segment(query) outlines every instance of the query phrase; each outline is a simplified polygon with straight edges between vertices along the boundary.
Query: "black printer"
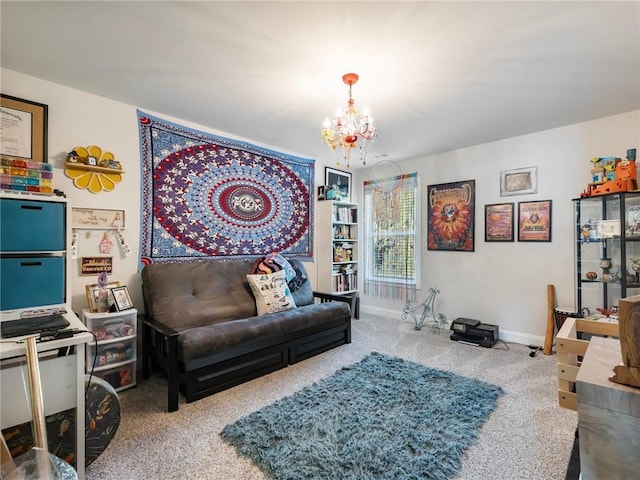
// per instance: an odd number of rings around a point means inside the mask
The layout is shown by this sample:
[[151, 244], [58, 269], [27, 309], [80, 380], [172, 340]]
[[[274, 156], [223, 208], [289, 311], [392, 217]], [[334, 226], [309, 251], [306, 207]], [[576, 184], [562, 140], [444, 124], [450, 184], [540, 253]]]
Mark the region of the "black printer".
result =
[[499, 327], [496, 325], [485, 324], [477, 320], [466, 318], [458, 318], [453, 320], [450, 328], [453, 332], [450, 336], [450, 340], [477, 345], [489, 348], [493, 347], [499, 341]]

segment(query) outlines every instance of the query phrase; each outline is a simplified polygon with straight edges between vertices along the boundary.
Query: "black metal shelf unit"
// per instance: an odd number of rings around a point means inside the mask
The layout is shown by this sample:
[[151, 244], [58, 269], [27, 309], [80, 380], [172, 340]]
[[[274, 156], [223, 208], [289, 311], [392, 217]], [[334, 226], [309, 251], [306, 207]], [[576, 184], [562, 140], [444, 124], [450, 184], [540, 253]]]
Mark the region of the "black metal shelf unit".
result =
[[631, 295], [640, 294], [640, 192], [625, 192], [573, 199], [575, 214], [575, 236], [576, 312], [581, 312], [587, 307], [592, 314], [597, 307], [608, 309], [617, 306], [620, 299]]

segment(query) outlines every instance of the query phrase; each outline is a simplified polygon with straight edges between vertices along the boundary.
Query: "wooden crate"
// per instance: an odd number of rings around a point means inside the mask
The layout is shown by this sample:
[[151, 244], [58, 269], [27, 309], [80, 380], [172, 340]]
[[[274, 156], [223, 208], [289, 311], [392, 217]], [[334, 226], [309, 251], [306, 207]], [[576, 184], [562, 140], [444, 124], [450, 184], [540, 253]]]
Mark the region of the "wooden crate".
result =
[[576, 383], [578, 395], [578, 417], [581, 478], [585, 480], [604, 479], [640, 479], [640, 455], [638, 455], [638, 433], [640, 429], [640, 389], [610, 381], [614, 368], [622, 363], [621, 341], [610, 338], [593, 337], [579, 372]]
[[575, 383], [581, 363], [580, 359], [584, 356], [590, 341], [578, 339], [580, 333], [583, 333], [600, 336], [619, 337], [619, 327], [618, 323], [612, 323], [569, 317], [564, 322], [556, 337], [558, 388], [558, 400], [560, 406], [577, 411], [577, 395], [575, 391]]

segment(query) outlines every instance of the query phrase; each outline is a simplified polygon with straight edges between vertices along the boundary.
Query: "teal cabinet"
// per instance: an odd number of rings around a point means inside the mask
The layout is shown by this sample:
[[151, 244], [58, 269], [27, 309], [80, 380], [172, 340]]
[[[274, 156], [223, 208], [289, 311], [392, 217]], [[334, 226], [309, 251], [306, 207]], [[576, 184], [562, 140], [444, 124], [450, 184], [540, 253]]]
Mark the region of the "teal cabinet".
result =
[[67, 282], [66, 273], [67, 269], [66, 248], [67, 235], [66, 222], [67, 208], [66, 199], [41, 195], [32, 195], [1, 192], [0, 197], [0, 307], [1, 311], [66, 303]]

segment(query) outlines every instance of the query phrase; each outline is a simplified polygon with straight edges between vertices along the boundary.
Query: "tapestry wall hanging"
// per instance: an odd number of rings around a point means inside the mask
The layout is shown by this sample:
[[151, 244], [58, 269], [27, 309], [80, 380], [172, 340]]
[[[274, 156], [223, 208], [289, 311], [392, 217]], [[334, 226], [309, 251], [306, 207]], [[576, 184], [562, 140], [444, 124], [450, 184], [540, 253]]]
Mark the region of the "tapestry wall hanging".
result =
[[475, 180], [462, 181], [428, 186], [428, 250], [469, 251], [474, 251], [475, 203]]
[[313, 261], [313, 202], [315, 161], [280, 153], [242, 142], [187, 128], [138, 111], [142, 174], [141, 249], [141, 264], [214, 260], [249, 259], [261, 257], [272, 252], [281, 252], [285, 257]]

